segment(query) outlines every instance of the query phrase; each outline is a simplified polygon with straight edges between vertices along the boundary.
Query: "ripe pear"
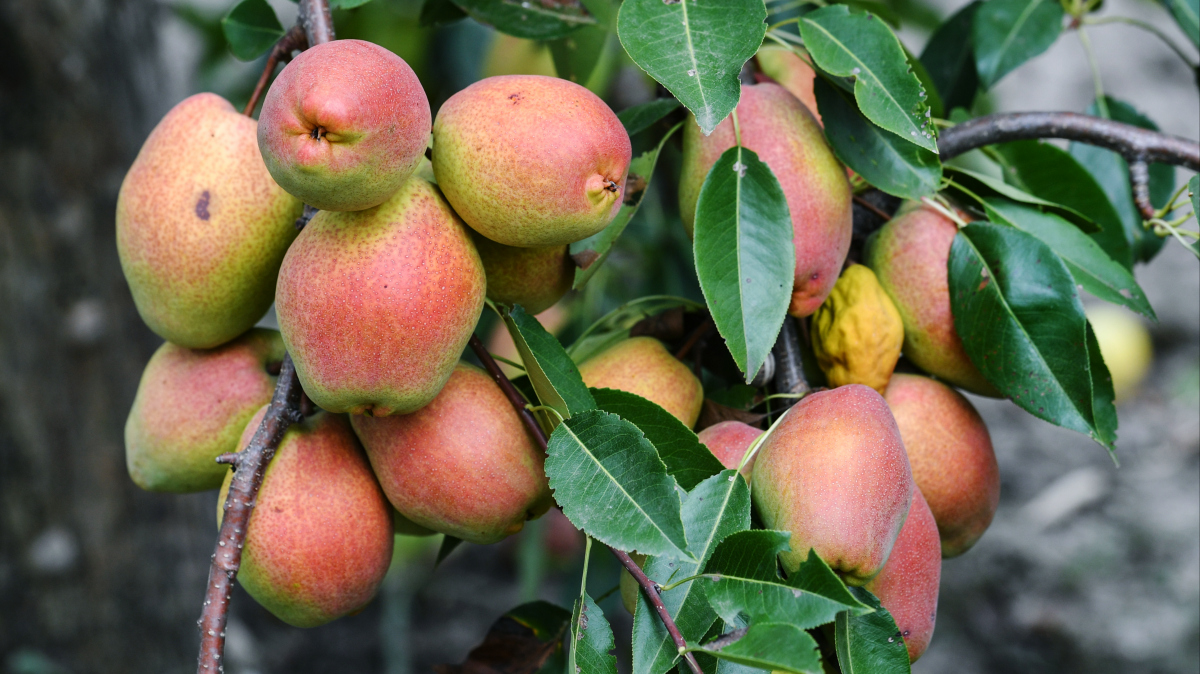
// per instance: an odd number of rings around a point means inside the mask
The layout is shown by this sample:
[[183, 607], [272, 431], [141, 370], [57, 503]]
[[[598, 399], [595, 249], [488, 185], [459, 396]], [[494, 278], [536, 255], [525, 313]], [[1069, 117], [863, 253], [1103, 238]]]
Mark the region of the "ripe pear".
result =
[[[314, 627], [360, 610], [374, 597], [389, 567], [394, 546], [391, 510], [345, 417], [323, 411], [289, 427], [266, 471], [248, 524], [238, 580], [253, 598], [284, 622], [297, 627]], [[264, 406], [245, 428], [241, 443], [248, 444], [265, 413]], [[223, 484], [217, 513], [220, 524], [233, 472], [229, 471]]]
[[911, 663], [915, 662], [926, 650], [935, 627], [942, 558], [937, 524], [919, 489], [913, 493], [913, 502], [907, 518], [884, 568], [864, 586], [876, 596], [895, 621], [907, 648]]
[[972, 547], [990, 525], [998, 505], [1000, 493], [1000, 476], [997, 461], [986, 425], [971, 403], [957, 391], [933, 379], [916, 375], [896, 374], [888, 385], [884, 395], [899, 428], [911, 466], [915, 484], [925, 496], [940, 531], [942, 555], [947, 558], [958, 556]]
[[[742, 87], [737, 111], [742, 144], [769, 166], [782, 187], [792, 218], [796, 261], [793, 291], [789, 314], [801, 318], [812, 314], [833, 288], [848, 253], [852, 234], [851, 189], [844, 170], [830, 150], [820, 126], [803, 104], [778, 84], [766, 83]], [[693, 116], [684, 125], [682, 169], [679, 190], [680, 214], [689, 237], [693, 232], [697, 202], [701, 188], [710, 169], [725, 151], [735, 146], [736, 140], [732, 119], [726, 119], [708, 136], [704, 136]]]
[[414, 171], [428, 144], [432, 118], [427, 97], [415, 73], [403, 59], [379, 45], [353, 39], [333, 41], [306, 49], [286, 66], [267, 91], [259, 118], [258, 142], [270, 173], [283, 188], [306, 203], [323, 210], [355, 211], [377, 206], [394, 194]]
[[914, 488], [911, 470], [895, 420], [880, 393], [864, 385], [854, 384], [808, 395], [790, 409], [762, 445], [754, 469], [753, 500], [766, 528], [791, 532], [791, 550], [780, 555], [783, 566], [790, 573], [797, 569], [812, 549], [850, 584], [862, 585], [882, 569], [907, 515]]
[[285, 353], [278, 331], [254, 329], [231, 342], [211, 350], [195, 350], [165, 343], [155, 352], [143, 373], [134, 402], [125, 426], [126, 462], [132, 480], [144, 490], [182, 493], [219, 488], [228, 468], [214, 460], [222, 454], [240, 450], [238, 442], [247, 423], [256, 411], [271, 400], [276, 378], [268, 372], [268, 367], [279, 364]]
[[695, 425], [703, 404], [703, 388], [701, 383], [686, 365], [674, 357], [659, 340], [642, 335], [622, 341], [579, 364], [579, 370], [584, 382], [590, 387], [616, 389], [635, 394], [654, 402], [671, 414], [689, 428]]
[[899, 311], [904, 327], [903, 354], [923, 370], [954, 385], [982, 395], [999, 396], [999, 391], [985, 379], [968, 357], [956, 330], [951, 310], [947, 266], [950, 251], [958, 226], [943, 214], [926, 205], [909, 202], [869, 240], [866, 253], [866, 262]]
[[544, 468], [545, 453], [535, 444], [510, 402], [488, 374], [476, 367], [461, 362], [434, 401], [414, 413], [381, 418], [356, 415], [350, 419], [390, 502], [406, 518], [417, 525], [479, 544], [494, 543], [521, 530], [525, 521], [542, 515], [553, 503]]
[[1109, 305], [1092, 305], [1087, 308], [1087, 318], [1092, 327], [1104, 361], [1109, 371], [1115, 395], [1115, 401], [1121, 403], [1134, 394], [1149, 372], [1154, 360], [1152, 339], [1142, 320], [1127, 310]]
[[328, 411], [383, 416], [414, 411], [431, 401], [448, 379], [479, 318], [484, 301], [485, 279], [483, 267], [468, 231], [431, 183], [414, 176], [383, 205], [357, 212], [320, 211], [305, 228], [287, 254], [279, 275], [276, 308], [283, 339], [295, 362], [300, 381], [313, 402]]
[[484, 79], [451, 96], [440, 109], [434, 124], [433, 167], [438, 183], [452, 206], [473, 229], [492, 240], [512, 247], [562, 246], [600, 232], [620, 210], [632, 150], [628, 135], [614, 113], [599, 97], [577, 84], [558, 78], [533, 75], [513, 75]]
[[508, 246], [492, 241], [476, 233], [474, 241], [484, 267], [487, 280], [487, 297], [493, 301], [510, 305], [520, 304], [530, 315], [538, 314], [556, 303], [571, 289], [574, 279], [575, 266], [569, 255], [568, 246], [557, 246], [526, 248]]
[[[728, 420], [710, 426], [699, 432], [699, 439], [721, 462], [725, 468], [736, 469], [752, 442], [762, 435], [764, 431], [740, 421]], [[749, 483], [754, 463], [757, 459], [757, 454], [742, 468], [741, 473]]]
[[273, 302], [275, 278], [287, 248], [297, 234], [294, 225], [303, 205], [272, 181], [257, 147], [255, 120], [237, 113], [225, 99], [211, 93], [193, 95], [175, 106], [151, 132], [120, 187], [116, 213], [116, 237], [121, 266], [142, 319], [158, 336], [186, 348], [211, 348], [229, 341], [254, 326]]
[[762, 73], [776, 82], [799, 100], [812, 114], [818, 125], [822, 123], [815, 97], [813, 84], [816, 76], [815, 71], [803, 59], [790, 49], [772, 45], [765, 45], [757, 52], [756, 59]]

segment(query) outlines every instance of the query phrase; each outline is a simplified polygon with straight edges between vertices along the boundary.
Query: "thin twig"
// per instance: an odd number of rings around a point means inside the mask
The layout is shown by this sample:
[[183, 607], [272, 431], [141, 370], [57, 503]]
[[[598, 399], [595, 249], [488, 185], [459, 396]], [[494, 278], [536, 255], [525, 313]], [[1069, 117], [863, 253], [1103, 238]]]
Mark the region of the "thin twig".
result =
[[[500, 387], [521, 418], [526, 427], [543, 450], [547, 449], [547, 437], [527, 407], [528, 403], [522, 394], [517, 390], [503, 373], [494, 359], [477, 336], [472, 335], [469, 344], [473, 351]], [[663, 604], [655, 583], [647, 578], [635, 562], [625, 552], [609, 547], [610, 551], [622, 562], [641, 586], [678, 648], [686, 648], [686, 643], [674, 621]], [[683, 656], [694, 674], [704, 674], [690, 653]]]
[[290, 62], [292, 51], [303, 51], [308, 45], [306, 34], [301, 26], [297, 24], [281, 37], [270, 51], [262, 74], [243, 112], [247, 116], [252, 116], [278, 64]]
[[692, 333], [675, 355], [676, 360], [683, 360], [687, 355], [702, 337], [706, 336], [714, 326], [711, 313]]
[[859, 195], [856, 194], [852, 196], [853, 202], [869, 211], [886, 222], [890, 220], [892, 216], [891, 216], [881, 209], [868, 201]]

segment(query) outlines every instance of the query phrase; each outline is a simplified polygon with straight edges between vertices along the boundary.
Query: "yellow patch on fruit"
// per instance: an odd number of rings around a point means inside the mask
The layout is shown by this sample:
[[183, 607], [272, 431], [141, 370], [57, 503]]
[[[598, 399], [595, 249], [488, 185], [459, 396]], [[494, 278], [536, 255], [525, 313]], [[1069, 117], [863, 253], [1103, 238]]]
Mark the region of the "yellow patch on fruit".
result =
[[865, 266], [854, 264], [845, 270], [828, 297], [813, 315], [814, 338], [813, 347], [819, 365], [826, 375], [830, 388], [857, 383], [871, 387], [882, 393], [887, 386], [899, 357], [904, 336], [902, 319], [897, 309], [881, 286], [872, 270]]

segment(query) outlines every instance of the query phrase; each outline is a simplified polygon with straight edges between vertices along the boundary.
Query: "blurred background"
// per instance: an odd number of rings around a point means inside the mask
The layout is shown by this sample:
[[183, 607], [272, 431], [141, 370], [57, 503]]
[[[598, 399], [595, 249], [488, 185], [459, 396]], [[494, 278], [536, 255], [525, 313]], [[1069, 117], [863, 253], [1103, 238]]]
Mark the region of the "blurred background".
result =
[[[215, 533], [216, 492], [179, 496], [139, 492], [125, 473], [122, 428], [143, 367], [159, 341], [137, 317], [116, 257], [113, 217], [119, 183], [151, 128], [171, 106], [196, 91], [217, 91], [241, 107], [263, 65], [237, 62], [225, 48], [219, 21], [231, 3], [217, 0], [0, 0], [0, 303], [0, 674], [179, 673], [194, 671], [199, 610]], [[1091, 440], [1037, 420], [1007, 402], [973, 398], [991, 430], [1003, 476], [1001, 505], [991, 529], [970, 553], [944, 564], [938, 627], [915, 673], [1088, 672], [1194, 673], [1200, 670], [1200, 264], [1171, 241], [1163, 253], [1137, 274], [1161, 321], [1151, 326], [1127, 311], [1096, 307], [1095, 322], [1113, 326], [1104, 357], [1149, 369], [1120, 401], [1119, 469]], [[358, 615], [313, 630], [290, 629], [237, 590], [228, 631], [228, 674], [381, 673], [430, 672], [435, 664], [461, 662], [495, 619], [520, 602], [540, 597], [568, 607], [577, 591], [583, 540], [564, 518], [551, 514], [497, 546], [462, 546], [435, 570], [436, 539], [399, 539], [392, 570], [379, 597]], [[510, 72], [554, 73], [549, 51], [466, 21], [434, 29], [418, 29], [419, 0], [377, 0], [361, 8], [336, 13], [338, 36], [370, 39], [396, 51], [418, 71], [433, 106], [479, 77]], [[543, 318], [566, 339], [625, 300], [652, 293], [700, 297], [670, 181], [659, 179], [600, 274]], [[1169, 133], [1200, 138], [1200, 105], [1195, 74], [1153, 36], [1122, 24], [1090, 28], [1107, 93], [1132, 103]], [[1067, 35], [976, 102], [977, 111], [1084, 110], [1095, 92], [1077, 36]], [[588, 84], [618, 110], [654, 97], [653, 85], [614, 46]], [[966, 0], [894, 0], [874, 8], [907, 16], [898, 33], [917, 54], [933, 28]], [[1187, 45], [1161, 4], [1147, 0], [1107, 0], [1102, 14], [1138, 17]], [[617, 584], [617, 567], [606, 551], [594, 553], [588, 591], [598, 597]], [[630, 620], [615, 594], [601, 602], [626, 650]], [[658, 165], [660, 177], [678, 171], [678, 151], [669, 145]], [[294, 21], [295, 4], [272, 0], [285, 26]]]

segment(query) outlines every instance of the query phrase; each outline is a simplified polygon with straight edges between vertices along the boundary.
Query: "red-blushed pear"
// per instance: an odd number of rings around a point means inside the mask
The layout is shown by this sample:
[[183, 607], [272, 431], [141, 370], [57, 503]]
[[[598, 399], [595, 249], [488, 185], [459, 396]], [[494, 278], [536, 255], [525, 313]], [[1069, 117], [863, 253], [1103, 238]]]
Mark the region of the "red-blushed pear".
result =
[[[833, 288], [848, 253], [852, 234], [851, 189], [844, 170], [831, 151], [820, 126], [805, 106], [778, 84], [765, 83], [742, 87], [737, 111], [742, 144], [769, 166], [783, 189], [793, 223], [796, 264], [792, 300], [788, 311], [792, 316], [803, 317], [813, 313]], [[731, 118], [725, 120], [708, 136], [704, 136], [693, 116], [684, 125], [682, 169], [679, 190], [680, 214], [688, 234], [692, 236], [699, 193], [710, 169], [725, 151], [735, 146], [735, 132]]]
[[915, 483], [925, 496], [940, 531], [942, 555], [947, 558], [958, 556], [972, 547], [990, 525], [998, 505], [1000, 493], [1000, 473], [988, 430], [977, 411], [966, 398], [953, 389], [933, 379], [916, 375], [896, 374], [888, 385], [885, 397], [899, 428], [910, 462]]
[[248, 421], [259, 408], [271, 400], [276, 378], [268, 372], [268, 367], [279, 364], [285, 353], [278, 331], [253, 329], [235, 340], [214, 349], [195, 351], [166, 342], [155, 352], [145, 369], [125, 427], [126, 463], [131, 477], [138, 486], [149, 491], [188, 492], [219, 488], [228, 468], [214, 461], [219, 455], [241, 449], [237, 444]]
[[772, 79], [794, 96], [810, 111], [817, 122], [821, 125], [821, 120], [813, 89], [816, 76], [815, 71], [798, 55], [790, 49], [778, 46], [764, 45], [758, 52], [756, 57], [761, 73]]
[[534, 75], [514, 75], [486, 78], [453, 95], [440, 108], [433, 129], [433, 170], [447, 199], [468, 225], [489, 239], [510, 246], [531, 247], [560, 246], [586, 238], [602, 230], [620, 209], [632, 150], [628, 135], [612, 110], [601, 99], [582, 86], [563, 79]]
[[[725, 468], [736, 469], [741, 462], [747, 449], [764, 431], [740, 421], [729, 420], [717, 423], [702, 430], [698, 435], [699, 439], [721, 462]], [[757, 454], [740, 471], [749, 483]]]
[[545, 455], [529, 435], [516, 411], [492, 378], [478, 368], [461, 362], [435, 400], [415, 413], [381, 418], [355, 415], [350, 421], [365, 447], [372, 466], [391, 504], [406, 518], [416, 525], [479, 544], [494, 543], [523, 529], [525, 521], [542, 515], [553, 503], [544, 468]]
[[258, 149], [255, 120], [238, 113], [226, 100], [212, 93], [192, 95], [174, 107], [151, 132], [121, 185], [116, 208], [116, 237], [121, 266], [141, 317], [156, 334], [177, 345], [190, 348], [212, 348], [231, 340], [255, 325], [273, 302], [276, 275], [285, 252], [296, 235], [294, 223], [303, 205], [277, 185], [268, 172]]
[[659, 340], [641, 335], [622, 341], [579, 364], [579, 371], [584, 381], [589, 387], [617, 389], [638, 395], [657, 404], [690, 428], [696, 424], [703, 404], [703, 386], [687, 366], [672, 355]]
[[956, 329], [951, 309], [947, 265], [951, 247], [957, 231], [957, 223], [931, 207], [910, 201], [869, 240], [865, 262], [875, 273], [880, 284], [892, 299], [901, 316], [904, 326], [903, 355], [927, 372], [955, 385], [983, 395], [998, 396], [999, 392], [982, 375], [968, 357]]
[[942, 558], [937, 526], [933, 515], [920, 490], [915, 490], [908, 516], [884, 568], [864, 586], [876, 596], [895, 621], [907, 648], [911, 663], [915, 662], [926, 650], [935, 627]]
[[304, 389], [316, 404], [329, 411], [379, 415], [413, 412], [431, 401], [448, 379], [479, 318], [484, 302], [485, 280], [483, 267], [468, 231], [432, 184], [415, 175], [383, 205], [357, 212], [319, 211], [290, 248], [280, 271], [276, 308], [281, 331]]
[[428, 146], [431, 124], [429, 101], [415, 73], [403, 59], [379, 45], [359, 40], [337, 40], [306, 49], [286, 66], [267, 91], [259, 118], [258, 142], [270, 173], [283, 188], [306, 203], [323, 210], [354, 211], [377, 206], [397, 191], [413, 172]]
[[486, 273], [488, 298], [496, 302], [512, 305], [520, 304], [530, 316], [540, 313], [556, 303], [570, 290], [574, 279], [575, 266], [568, 253], [568, 245], [530, 248], [515, 247], [497, 243], [476, 233], [473, 237]]
[[915, 486], [897, 425], [880, 393], [866, 386], [854, 384], [808, 395], [788, 411], [759, 450], [754, 470], [753, 499], [766, 528], [791, 532], [791, 550], [780, 555], [784, 568], [790, 573], [796, 570], [812, 549], [851, 585], [862, 585], [882, 569], [907, 515]]
[[[394, 546], [391, 510], [344, 415], [320, 412], [289, 427], [266, 470], [247, 529], [238, 580], [253, 598], [284, 622], [297, 627], [314, 627], [360, 610], [374, 597], [388, 569]], [[245, 447], [253, 436], [266, 411], [265, 405], [248, 424], [240, 442]], [[222, 488], [217, 513], [220, 524], [233, 472], [229, 470]]]

